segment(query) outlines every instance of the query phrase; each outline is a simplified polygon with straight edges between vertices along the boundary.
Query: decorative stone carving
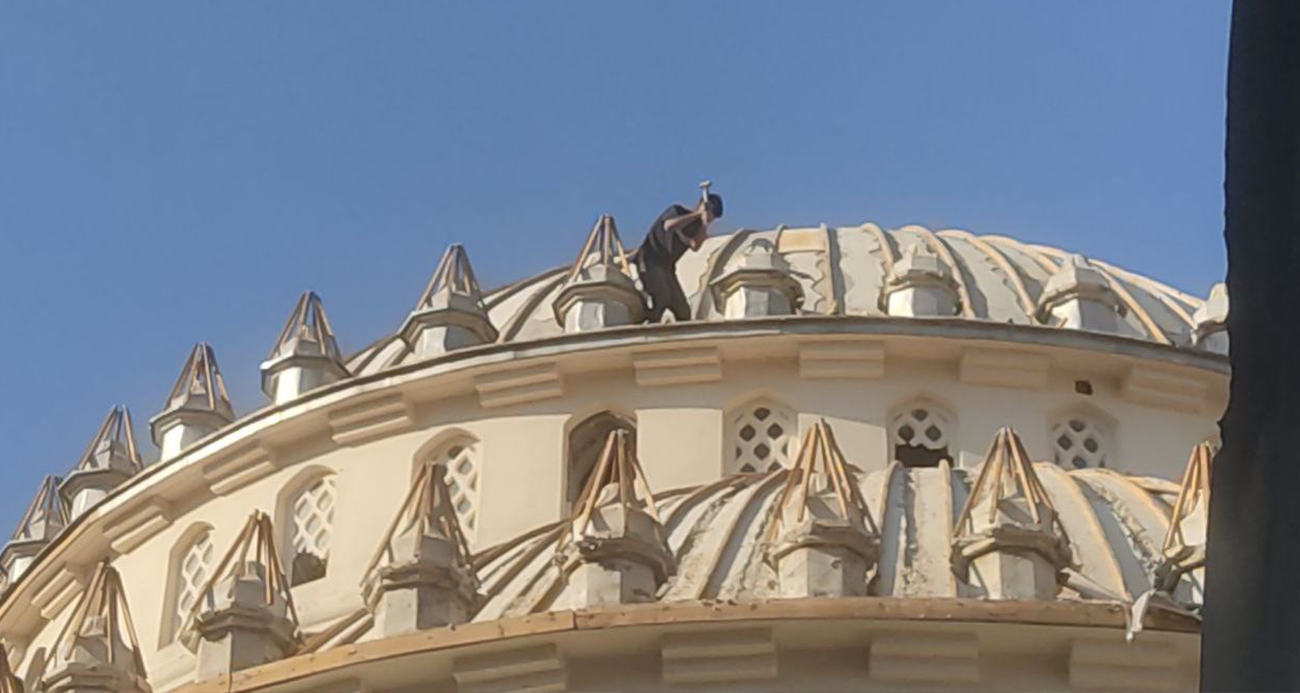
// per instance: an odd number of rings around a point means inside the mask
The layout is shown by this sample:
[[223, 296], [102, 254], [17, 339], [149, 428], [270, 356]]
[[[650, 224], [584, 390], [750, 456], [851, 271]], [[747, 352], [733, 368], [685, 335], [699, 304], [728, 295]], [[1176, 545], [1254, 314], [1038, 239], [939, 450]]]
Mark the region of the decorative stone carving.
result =
[[262, 389], [277, 405], [293, 400], [303, 393], [346, 377], [348, 373], [320, 298], [313, 291], [303, 293], [266, 361], [261, 364]]
[[436, 357], [456, 349], [490, 343], [496, 340], [497, 332], [490, 320], [482, 300], [482, 295], [465, 250], [460, 244], [453, 244], [447, 250], [413, 312], [409, 314], [399, 331], [403, 339], [413, 351], [417, 359], [427, 359]]
[[125, 406], [117, 406], [111, 409], [74, 469], [60, 484], [59, 490], [68, 507], [70, 517], [75, 518], [107, 495], [114, 488], [142, 469], [141, 458], [135, 441], [130, 413]]
[[878, 561], [880, 535], [860, 490], [855, 472], [845, 459], [828, 424], [823, 420], [815, 423], [806, 433], [798, 456], [775, 505], [775, 514], [766, 536], [768, 560], [773, 563], [779, 576], [781, 596], [789, 598], [859, 596], [867, 594], [867, 574]]
[[988, 598], [1052, 600], [1058, 592], [1062, 572], [1071, 562], [1071, 549], [1055, 508], [1042, 485], [1019, 438], [1011, 428], [1003, 428], [998, 431], [955, 527], [952, 554], [953, 567], [958, 576], [985, 592]]
[[1195, 345], [1206, 350], [1226, 355], [1229, 350], [1229, 337], [1227, 329], [1227, 319], [1229, 311], [1229, 298], [1226, 284], [1219, 282], [1212, 287], [1208, 299], [1193, 313], [1194, 327], [1193, 339]]
[[572, 609], [653, 601], [659, 588], [676, 569], [674, 557], [666, 542], [665, 533], [643, 472], [635, 456], [630, 433], [623, 428], [610, 433], [601, 456], [571, 516], [568, 531], [562, 536], [557, 559], [567, 576]]
[[40, 690], [49, 693], [149, 693], [150, 689], [139, 645], [119, 575], [108, 563], [98, 565], [87, 588], [80, 597], [55, 643], [53, 665], [43, 680]]
[[645, 305], [642, 296], [631, 278], [631, 270], [622, 241], [619, 236], [612, 215], [602, 215], [589, 235], [553, 305], [556, 319], [566, 332], [580, 332], [642, 322]]
[[58, 491], [60, 478], [47, 475], [20, 521], [17, 529], [0, 554], [0, 568], [4, 571], [8, 583], [16, 582], [30, 566], [35, 557], [66, 525], [68, 520], [65, 505]]
[[224, 675], [293, 655], [302, 645], [297, 614], [274, 541], [274, 531], [269, 517], [259, 510], [253, 512], [230, 549], [220, 561], [182, 625], [183, 643], [198, 654], [196, 681]]
[[882, 294], [883, 307], [887, 315], [909, 317], [951, 317], [959, 312], [960, 302], [954, 270], [924, 242], [916, 242], [907, 247], [886, 278]]
[[374, 616], [376, 627], [385, 637], [467, 622], [478, 604], [478, 585], [465, 536], [461, 528], [446, 478], [447, 468], [429, 461], [422, 466], [404, 502], [380, 543], [379, 548], [366, 571], [363, 583], [367, 604]]
[[1104, 332], [1117, 332], [1123, 309], [1114, 291], [1100, 270], [1092, 266], [1085, 257], [1073, 253], [1062, 264], [1058, 271], [1049, 278], [1039, 299], [1037, 317], [1044, 323], [1067, 328]]
[[804, 298], [802, 286], [791, 274], [790, 265], [767, 240], [759, 239], [750, 244], [737, 263], [711, 283], [715, 304], [723, 308], [724, 316], [729, 319], [754, 318], [789, 315], [796, 313]]
[[234, 421], [234, 412], [212, 348], [203, 342], [194, 347], [169, 395], [166, 408], [150, 421], [152, 437], [161, 450], [160, 457], [164, 460], [172, 458], [195, 442]]

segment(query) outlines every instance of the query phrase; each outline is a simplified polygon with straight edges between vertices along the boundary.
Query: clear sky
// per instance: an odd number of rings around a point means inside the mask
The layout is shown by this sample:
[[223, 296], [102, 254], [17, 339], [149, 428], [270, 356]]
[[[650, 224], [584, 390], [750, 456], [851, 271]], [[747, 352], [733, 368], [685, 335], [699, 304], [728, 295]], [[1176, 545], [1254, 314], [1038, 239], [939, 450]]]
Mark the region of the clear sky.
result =
[[569, 261], [599, 213], [613, 213], [630, 245], [665, 204], [694, 198], [698, 179], [710, 177], [727, 202], [721, 228], [806, 224], [913, 223], [1003, 234], [1083, 252], [1201, 295], [1223, 275], [1222, 190], [1228, 0], [1049, 2], [515, 3], [357, 2], [4, 2], [0, 8], [0, 533], [13, 526], [44, 474], [69, 470], [111, 405], [128, 404], [141, 442], [194, 341], [212, 342], [240, 413], [263, 406], [257, 370], [302, 289], [320, 292], [345, 351], [352, 352], [400, 325], [448, 242], [464, 241], [483, 284], [494, 285]]

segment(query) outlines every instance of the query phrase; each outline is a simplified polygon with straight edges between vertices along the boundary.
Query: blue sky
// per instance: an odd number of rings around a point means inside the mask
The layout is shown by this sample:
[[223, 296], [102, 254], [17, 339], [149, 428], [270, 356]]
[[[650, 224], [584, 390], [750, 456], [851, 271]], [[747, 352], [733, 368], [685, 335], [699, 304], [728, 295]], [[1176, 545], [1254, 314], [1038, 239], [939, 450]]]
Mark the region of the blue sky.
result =
[[346, 352], [395, 329], [418, 296], [446, 243], [464, 241], [484, 285], [501, 283], [570, 260], [599, 213], [614, 213], [629, 244], [665, 204], [692, 199], [698, 179], [710, 177], [727, 200], [722, 229], [802, 224], [913, 223], [1008, 235], [1084, 252], [1202, 295], [1222, 276], [1222, 155], [1229, 0], [1063, 3], [1025, 2], [789, 3], [84, 2], [0, 4], [0, 467], [0, 532], [12, 527], [43, 475], [69, 470], [112, 403], [131, 407], [141, 441], [195, 340], [212, 342], [240, 413], [262, 406], [257, 369], [302, 289], [320, 292]]

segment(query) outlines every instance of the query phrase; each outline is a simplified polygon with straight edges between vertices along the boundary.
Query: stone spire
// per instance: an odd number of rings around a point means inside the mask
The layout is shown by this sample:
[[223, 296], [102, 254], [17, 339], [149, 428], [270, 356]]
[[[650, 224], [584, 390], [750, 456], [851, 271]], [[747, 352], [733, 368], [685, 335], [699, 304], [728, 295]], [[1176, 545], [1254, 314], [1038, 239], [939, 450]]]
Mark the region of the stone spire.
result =
[[69, 509], [70, 517], [75, 518], [103, 498], [117, 486], [141, 470], [143, 466], [134, 435], [131, 417], [128, 409], [122, 404], [111, 409], [76, 466], [60, 485], [59, 490]]
[[664, 528], [659, 518], [653, 497], [634, 452], [629, 431], [617, 428], [611, 434], [570, 517], [568, 530], [562, 535], [558, 559], [567, 574], [571, 608], [579, 608], [653, 601], [659, 588], [675, 570], [675, 559], [667, 545]]
[[1193, 448], [1171, 515], [1169, 527], [1162, 546], [1162, 559], [1155, 572], [1155, 587], [1165, 592], [1173, 593], [1183, 575], [1202, 568], [1205, 564], [1208, 509], [1210, 497], [1210, 475], [1214, 451], [1209, 442], [1201, 442]]
[[1057, 593], [1061, 572], [1070, 564], [1071, 552], [1068, 540], [1058, 520], [1057, 512], [1037, 475], [1020, 439], [1011, 428], [1003, 428], [998, 431], [955, 526], [952, 555], [954, 571], [971, 584], [984, 586], [988, 597], [998, 599], [1053, 599]]
[[1117, 296], [1104, 275], [1082, 255], [1071, 254], [1047, 281], [1038, 303], [1038, 319], [1044, 323], [1074, 329], [1108, 332], [1117, 331], [1121, 308]]
[[298, 650], [303, 645], [297, 615], [274, 541], [274, 531], [269, 515], [257, 509], [251, 515], [231, 547], [200, 591], [192, 609], [185, 617], [181, 631], [184, 644], [198, 654], [197, 681], [224, 675], [286, 657]]
[[432, 358], [456, 349], [494, 342], [498, 333], [490, 320], [482, 300], [481, 290], [475, 277], [466, 252], [461, 244], [453, 244], [447, 250], [413, 312], [408, 315], [399, 332], [418, 359]]
[[333, 332], [319, 296], [308, 290], [302, 294], [268, 358], [261, 365], [262, 389], [277, 404], [293, 400], [303, 393], [346, 377], [348, 372], [344, 364]]
[[204, 342], [195, 345], [170, 393], [164, 410], [150, 420], [152, 438], [161, 450], [161, 459], [165, 460], [175, 456], [194, 442], [210, 434], [234, 420], [234, 412], [212, 348]]
[[801, 285], [791, 274], [790, 265], [766, 239], [759, 239], [749, 245], [736, 263], [711, 283], [715, 305], [722, 307], [726, 318], [733, 319], [790, 315], [796, 312], [804, 297]]
[[564, 285], [553, 304], [556, 319], [567, 332], [579, 332], [641, 322], [644, 310], [643, 297], [633, 282], [625, 250], [612, 216], [603, 214], [595, 224], [571, 269]]
[[779, 573], [781, 596], [787, 598], [861, 596], [867, 592], [866, 575], [878, 560], [880, 535], [860, 490], [855, 471], [846, 461], [829, 425], [822, 420], [815, 423], [805, 435], [796, 461], [776, 502], [773, 520], [766, 533], [767, 556]]
[[1219, 282], [1212, 287], [1208, 299], [1193, 313], [1194, 326], [1193, 339], [1196, 346], [1206, 350], [1227, 355], [1229, 348], [1229, 338], [1227, 330], [1227, 321], [1229, 310], [1229, 298], [1226, 284]]
[[0, 553], [0, 564], [11, 584], [19, 579], [31, 564], [35, 557], [66, 525], [68, 520], [65, 505], [58, 491], [60, 478], [48, 475], [43, 481], [36, 495], [24, 514], [11, 539]]
[[81, 595], [55, 643], [53, 666], [43, 680], [41, 690], [51, 693], [146, 693], [150, 691], [141, 651], [119, 575], [105, 560], [97, 566], [88, 587]]
[[454, 508], [444, 466], [427, 462], [420, 470], [364, 575], [363, 591], [379, 632], [386, 636], [463, 623], [469, 619], [478, 604], [478, 586], [468, 545]]
[[23, 686], [22, 682], [14, 673], [11, 668], [9, 661], [9, 655], [6, 647], [0, 642], [0, 693], [23, 693]]
[[908, 246], [899, 260], [895, 262], [885, 281], [882, 296], [883, 309], [888, 315], [908, 317], [952, 317], [960, 311], [960, 300], [953, 268], [933, 251], [927, 243], [919, 241]]

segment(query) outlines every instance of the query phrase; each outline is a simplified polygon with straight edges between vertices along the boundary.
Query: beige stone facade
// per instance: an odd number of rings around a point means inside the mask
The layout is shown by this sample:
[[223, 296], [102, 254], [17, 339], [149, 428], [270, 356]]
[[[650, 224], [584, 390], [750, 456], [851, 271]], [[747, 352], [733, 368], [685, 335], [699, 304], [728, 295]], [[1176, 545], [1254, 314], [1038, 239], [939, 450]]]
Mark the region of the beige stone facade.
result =
[[[0, 558], [8, 582], [0, 606], [0, 632], [10, 668], [29, 690], [296, 691], [773, 689], [778, 690], [1184, 690], [1196, 685], [1205, 491], [1185, 470], [1197, 444], [1212, 439], [1227, 395], [1226, 295], [1208, 303], [1102, 262], [997, 237], [910, 227], [788, 228], [715, 237], [678, 267], [697, 320], [659, 325], [631, 324], [641, 307], [626, 305], [628, 266], [611, 220], [601, 220], [577, 265], [483, 293], [462, 248], [449, 250], [409, 318], [393, 334], [349, 357], [340, 356], [320, 299], [304, 295], [262, 370], [267, 406], [235, 416], [212, 347], [197, 347], [152, 429], [163, 459], [145, 467], [116, 409], [67, 483], [47, 485]], [[129, 614], [98, 615], [113, 600], [82, 598], [118, 578]]]

